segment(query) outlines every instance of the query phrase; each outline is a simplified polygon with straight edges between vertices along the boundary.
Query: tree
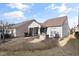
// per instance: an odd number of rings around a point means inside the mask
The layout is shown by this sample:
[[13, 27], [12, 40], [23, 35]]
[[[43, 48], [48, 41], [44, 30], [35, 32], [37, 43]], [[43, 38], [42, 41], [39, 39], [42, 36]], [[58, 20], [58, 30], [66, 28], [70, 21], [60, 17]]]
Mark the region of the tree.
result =
[[4, 40], [4, 23], [1, 19], [0, 21], [1, 27], [1, 39]]

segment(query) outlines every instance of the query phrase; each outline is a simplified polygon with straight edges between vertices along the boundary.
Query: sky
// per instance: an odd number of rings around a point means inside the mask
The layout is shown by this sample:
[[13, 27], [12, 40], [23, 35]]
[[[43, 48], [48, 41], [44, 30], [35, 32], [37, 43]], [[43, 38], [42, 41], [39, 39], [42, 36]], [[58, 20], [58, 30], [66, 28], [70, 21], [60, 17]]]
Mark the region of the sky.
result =
[[54, 18], [65, 16], [69, 17], [68, 18], [68, 21], [70, 28], [76, 26], [78, 23], [78, 15], [79, 3], [0, 3], [0, 20], [5, 21], [3, 22], [14, 23], [18, 23], [28, 20], [35, 19], [39, 22], [43, 22], [49, 19]]

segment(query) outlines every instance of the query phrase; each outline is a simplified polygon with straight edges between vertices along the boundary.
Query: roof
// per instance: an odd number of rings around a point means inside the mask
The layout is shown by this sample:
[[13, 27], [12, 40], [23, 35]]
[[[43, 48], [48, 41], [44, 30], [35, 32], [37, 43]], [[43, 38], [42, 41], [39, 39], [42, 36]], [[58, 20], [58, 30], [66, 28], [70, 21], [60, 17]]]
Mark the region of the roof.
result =
[[28, 20], [17, 24], [12, 27], [15, 28], [16, 28], [26, 25], [27, 28], [28, 26], [28, 25], [34, 21], [36, 20]]
[[15, 28], [19, 31], [20, 30], [22, 32], [28, 32], [28, 28], [29, 24], [33, 22], [34, 20], [35, 22], [34, 18], [33, 20], [28, 20], [17, 24], [12, 27]]
[[34, 21], [41, 25], [43, 27], [51, 27], [62, 26], [64, 23], [66, 19], [67, 21], [67, 16], [62, 16], [64, 17], [52, 18], [54, 19], [49, 19], [43, 23], [40, 23], [38, 22], [34, 19], [22, 22], [23, 23], [19, 23], [13, 26], [13, 28], [19, 28], [26, 29], [27, 32], [28, 28], [29, 24], [30, 24]]
[[58, 26], [62, 26], [64, 23], [66, 19], [67, 21], [67, 16], [62, 16], [64, 17], [52, 18], [54, 19], [49, 19], [43, 23], [43, 26], [49, 27], [54, 26], [52, 27]]

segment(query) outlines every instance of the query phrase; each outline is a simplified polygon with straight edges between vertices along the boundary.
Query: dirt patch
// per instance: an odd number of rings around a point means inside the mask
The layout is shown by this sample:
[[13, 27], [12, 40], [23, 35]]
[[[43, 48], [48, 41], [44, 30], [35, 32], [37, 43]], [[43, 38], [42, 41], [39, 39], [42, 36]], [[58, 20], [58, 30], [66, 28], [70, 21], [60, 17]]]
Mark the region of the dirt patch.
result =
[[48, 49], [56, 46], [57, 44], [57, 40], [53, 40], [47, 39], [49, 40], [43, 40], [37, 43], [30, 43], [28, 42], [34, 39], [35, 38], [29, 38], [25, 39], [16, 39], [6, 43], [0, 45], [0, 50], [5, 51], [21, 51], [25, 50], [25, 51], [29, 50], [33, 51], [34, 50], [39, 50]]
[[[11, 56], [79, 56], [79, 40], [78, 39], [73, 39], [72, 38], [67, 42], [67, 44], [62, 47], [57, 47], [55, 45], [53, 47], [55, 48], [46, 49], [46, 50], [45, 49], [44, 50], [32, 50], [32, 51], [30, 50], [30, 51], [26, 51], [26, 50], [25, 51], [20, 50], [20, 51], [0, 51], [0, 55], [7, 55], [10, 56], [11, 55]], [[42, 44], [45, 44], [45, 45], [49, 43], [46, 41], [46, 43], [42, 43], [39, 45], [39, 48]], [[44, 40], [43, 42], [45, 42]], [[38, 45], [37, 46], [38, 46]], [[33, 46], [32, 46], [33, 47]], [[54, 47], [55, 46], [55, 47]]]
[[69, 40], [67, 44], [63, 47], [57, 47], [49, 49], [44, 50], [40, 50], [30, 51], [0, 51], [0, 55], [6, 55], [11, 56], [9, 55], [14, 56], [79, 56], [79, 49], [77, 49], [79, 46], [79, 40], [78, 40], [73, 39]]

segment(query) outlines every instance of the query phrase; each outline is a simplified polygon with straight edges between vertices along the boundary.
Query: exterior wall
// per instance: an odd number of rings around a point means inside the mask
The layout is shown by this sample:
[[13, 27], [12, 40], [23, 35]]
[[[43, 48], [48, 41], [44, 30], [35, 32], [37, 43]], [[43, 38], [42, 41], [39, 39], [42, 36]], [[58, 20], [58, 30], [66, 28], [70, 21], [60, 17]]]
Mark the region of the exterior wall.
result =
[[[51, 36], [55, 34], [53, 33], [56, 32], [60, 35], [61, 38], [62, 36], [62, 27], [48, 27], [47, 30], [47, 36], [48, 34], [50, 38], [53, 37]], [[51, 34], [52, 34], [52, 35], [51, 35]]]
[[23, 26], [16, 28], [16, 37], [24, 37], [24, 33], [26, 32], [27, 27], [26, 26]]
[[14, 38], [15, 36], [16, 38], [16, 29], [9, 29], [9, 34], [12, 34]]
[[16, 37], [24, 37], [24, 33], [28, 32], [28, 28], [27, 24], [23, 24], [25, 25], [18, 26], [16, 29], [15, 27], [16, 31]]
[[13, 31], [13, 36], [16, 37], [16, 29], [11, 30]]
[[66, 20], [63, 25], [62, 28], [62, 33], [63, 37], [70, 35], [69, 34], [69, 29], [68, 20]]
[[79, 28], [77, 27], [75, 27], [75, 31], [79, 31]]
[[24, 33], [21, 28], [16, 28], [16, 37], [21, 37], [25, 34], [22, 33]]

